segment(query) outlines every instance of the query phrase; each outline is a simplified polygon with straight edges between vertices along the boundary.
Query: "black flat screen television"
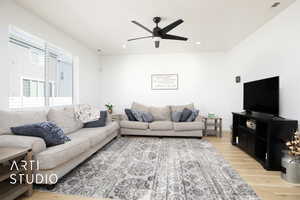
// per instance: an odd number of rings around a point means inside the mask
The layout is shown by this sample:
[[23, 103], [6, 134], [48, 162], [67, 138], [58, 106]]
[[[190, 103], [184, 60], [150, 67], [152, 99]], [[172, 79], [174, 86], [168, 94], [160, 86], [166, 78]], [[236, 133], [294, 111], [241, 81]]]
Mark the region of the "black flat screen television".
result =
[[248, 111], [252, 111], [266, 113], [278, 116], [279, 114], [279, 77], [271, 77], [273, 78], [269, 78], [261, 80], [244, 83], [244, 110]]

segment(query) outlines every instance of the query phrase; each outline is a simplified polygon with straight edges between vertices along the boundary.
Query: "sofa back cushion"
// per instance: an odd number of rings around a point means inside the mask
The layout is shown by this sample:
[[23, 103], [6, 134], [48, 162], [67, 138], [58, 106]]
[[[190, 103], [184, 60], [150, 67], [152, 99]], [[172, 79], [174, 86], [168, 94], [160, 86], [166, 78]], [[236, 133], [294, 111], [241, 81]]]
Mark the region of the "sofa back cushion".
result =
[[33, 111], [0, 111], [0, 135], [7, 134], [12, 134], [11, 130], [9, 129], [12, 127], [19, 126], [47, 121], [47, 111], [45, 110], [37, 110]]
[[80, 129], [83, 127], [83, 123], [75, 117], [75, 110], [74, 106], [66, 106], [68, 107], [63, 107], [51, 108], [48, 113], [48, 121], [54, 122], [56, 125], [63, 129], [64, 133], [67, 134], [68, 134], [75, 131]]
[[149, 107], [139, 103], [135, 102], [133, 102], [131, 108], [133, 110], [135, 110], [143, 112], [149, 112]]
[[170, 106], [171, 112], [175, 112], [178, 111], [182, 112], [184, 108], [186, 108], [190, 110], [194, 110], [194, 105], [192, 102], [191, 104], [183, 105], [174, 105]]
[[151, 106], [149, 110], [152, 115], [154, 119], [154, 121], [171, 121], [171, 114], [169, 106], [159, 107], [155, 107]]

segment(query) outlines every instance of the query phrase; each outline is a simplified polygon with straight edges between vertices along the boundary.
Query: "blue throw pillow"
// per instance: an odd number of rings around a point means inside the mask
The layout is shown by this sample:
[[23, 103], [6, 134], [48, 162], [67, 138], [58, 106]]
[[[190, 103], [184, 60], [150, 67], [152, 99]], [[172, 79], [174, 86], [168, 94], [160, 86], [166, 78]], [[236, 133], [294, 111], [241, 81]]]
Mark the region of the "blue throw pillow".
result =
[[199, 114], [199, 110], [192, 110], [192, 114], [190, 116], [186, 121], [187, 122], [191, 122], [195, 121], [195, 120]]
[[137, 120], [137, 121], [142, 122], [143, 122], [143, 116], [142, 118], [143, 113], [141, 111], [135, 110], [131, 110], [132, 113]]
[[38, 123], [27, 125], [15, 127], [11, 127], [11, 131], [15, 134], [17, 135], [28, 136], [38, 137], [43, 138], [45, 142], [47, 147], [55, 146], [56, 145], [63, 144], [68, 141], [72, 141], [69, 137], [65, 136], [63, 130], [57, 126], [57, 125], [52, 122], [40, 122], [42, 123]]
[[154, 121], [154, 118], [152, 114], [148, 112], [142, 112], [142, 117], [144, 122], [148, 122], [149, 123]]
[[125, 109], [125, 114], [126, 114], [129, 121], [138, 121], [133, 114], [131, 109]]
[[180, 122], [186, 122], [188, 118], [189, 118], [192, 113], [192, 110], [185, 108], [184, 108], [182, 112], [182, 114], [180, 118]]
[[91, 128], [102, 127], [106, 126], [107, 112], [108, 111], [100, 111], [100, 118], [97, 120], [85, 123], [84, 124], [84, 128]]
[[174, 111], [173, 113], [172, 111], [171, 118], [173, 122], [179, 122], [181, 117], [182, 113], [181, 111]]

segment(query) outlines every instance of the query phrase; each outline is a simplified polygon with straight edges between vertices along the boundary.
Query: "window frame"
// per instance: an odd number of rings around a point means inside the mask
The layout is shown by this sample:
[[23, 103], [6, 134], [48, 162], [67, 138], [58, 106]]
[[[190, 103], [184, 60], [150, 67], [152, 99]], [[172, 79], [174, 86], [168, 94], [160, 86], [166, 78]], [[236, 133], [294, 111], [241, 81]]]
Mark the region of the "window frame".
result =
[[[37, 96], [35, 97], [40, 97], [44, 98], [44, 106], [33, 106], [33, 108], [44, 107], [50, 107], [61, 106], [74, 105], [75, 100], [75, 96], [74, 85], [75, 84], [74, 77], [74, 56], [67, 51], [45, 40], [41, 39], [30, 33], [16, 27], [12, 25], [9, 25], [8, 34], [8, 45], [16, 45], [23, 48], [28, 49], [29, 53], [30, 61], [35, 65], [39, 65], [39, 63], [33, 62], [33, 55], [34, 51], [40, 51], [44, 53], [44, 61], [43, 65], [44, 75], [44, 80], [40, 79], [33, 78], [26, 76], [20, 76], [20, 91], [21, 105], [15, 107], [11, 105], [10, 100], [11, 96], [9, 94], [8, 102], [9, 109], [18, 109], [31, 108], [32, 106], [28, 106], [24, 106], [23, 102], [24, 94], [24, 85], [23, 80], [29, 80], [29, 88], [32, 81], [37, 81], [37, 85], [36, 90]], [[71, 90], [72, 94], [67, 98], [71, 98], [72, 100], [70, 104], [60, 105], [50, 105], [50, 98], [55, 98], [57, 94], [55, 96], [55, 90], [57, 83], [54, 81], [49, 81], [49, 66], [48, 57], [52, 55], [57, 55], [57, 62], [64, 62], [70, 64], [71, 70]], [[43, 43], [43, 47], [38, 45], [36, 46], [31, 42], [27, 42], [24, 34], [24, 38], [19, 37], [17, 34], [20, 34], [23, 33], [37, 39], [36, 43], [38, 44], [39, 42]], [[39, 96], [39, 84], [40, 82], [44, 83], [44, 92], [43, 96]], [[67, 61], [58, 59], [60, 55], [67, 59]], [[52, 88], [51, 92], [48, 90]], [[16, 35], [14, 38], [14, 32]], [[33, 97], [30, 95], [29, 93], [29, 97]]]

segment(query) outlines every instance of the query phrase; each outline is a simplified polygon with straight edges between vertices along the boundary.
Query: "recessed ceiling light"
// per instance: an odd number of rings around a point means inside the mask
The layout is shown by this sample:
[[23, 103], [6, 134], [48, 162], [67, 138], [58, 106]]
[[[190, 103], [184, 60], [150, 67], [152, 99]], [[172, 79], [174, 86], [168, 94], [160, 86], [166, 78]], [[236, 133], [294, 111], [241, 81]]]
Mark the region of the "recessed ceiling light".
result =
[[277, 7], [282, 3], [278, 2], [274, 2], [271, 7], [273, 8]]
[[101, 52], [101, 49], [97, 49], [97, 52]]
[[123, 44], [122, 47], [123, 48], [125, 49], [126, 48], [126, 44]]
[[202, 42], [197, 42], [194, 44], [200, 45], [201, 43]]

